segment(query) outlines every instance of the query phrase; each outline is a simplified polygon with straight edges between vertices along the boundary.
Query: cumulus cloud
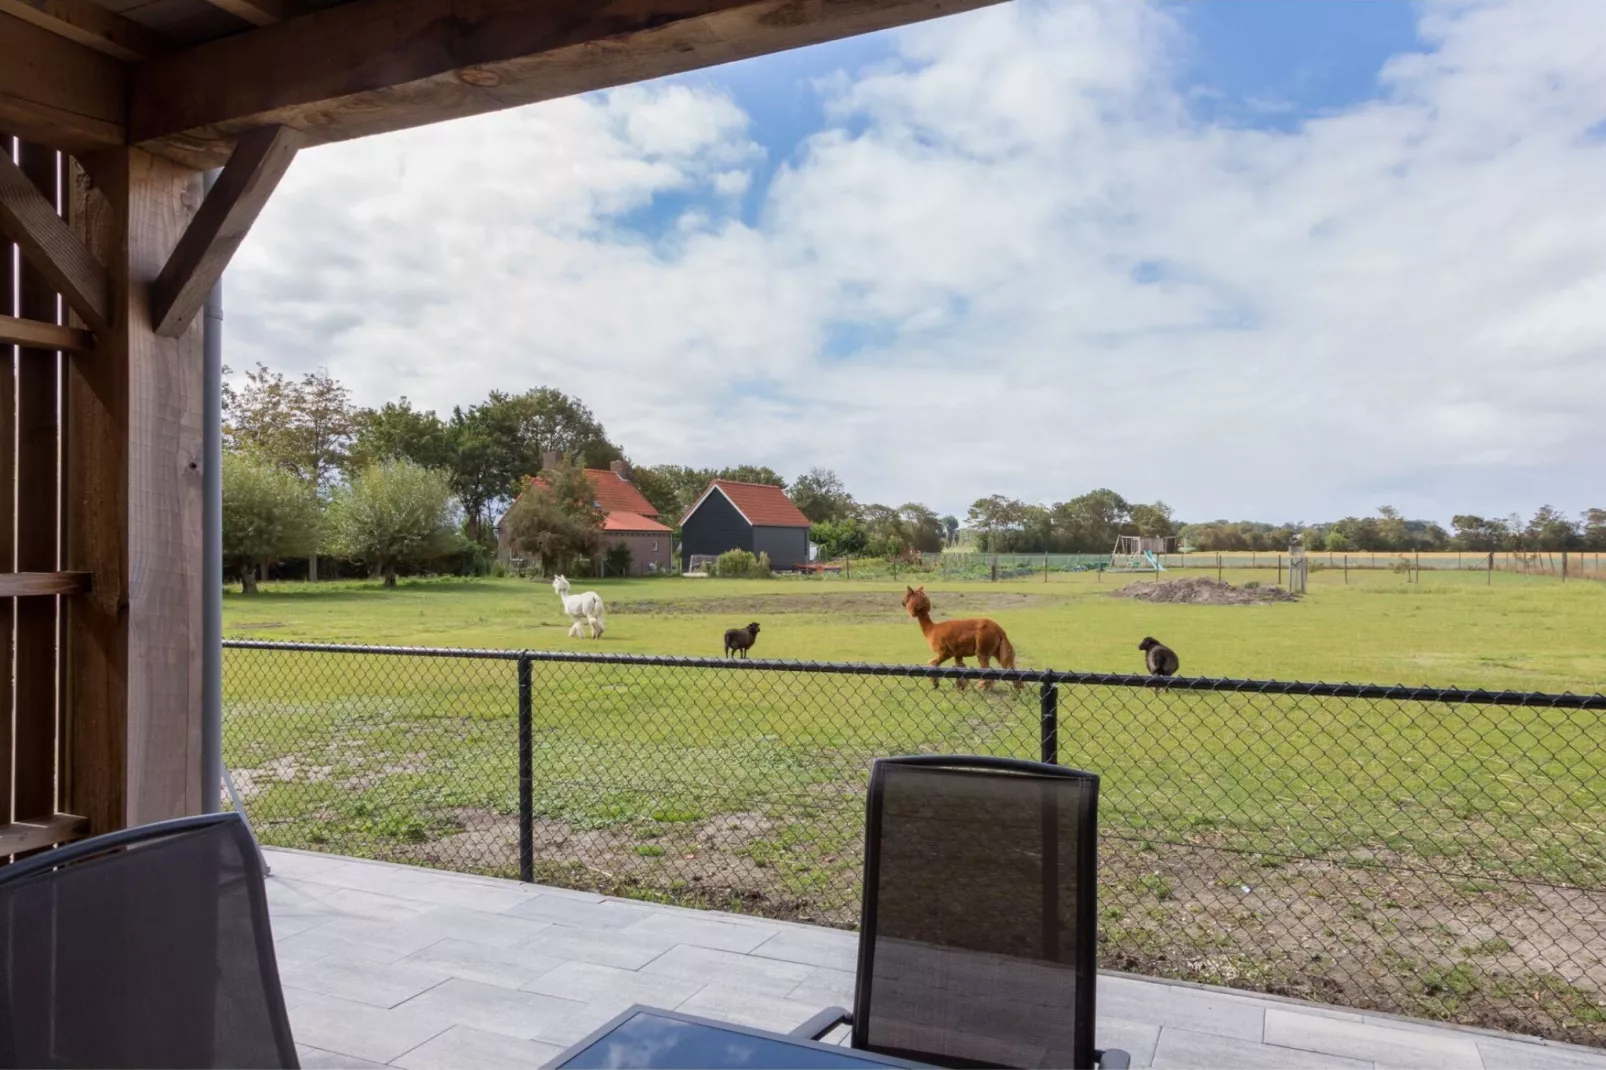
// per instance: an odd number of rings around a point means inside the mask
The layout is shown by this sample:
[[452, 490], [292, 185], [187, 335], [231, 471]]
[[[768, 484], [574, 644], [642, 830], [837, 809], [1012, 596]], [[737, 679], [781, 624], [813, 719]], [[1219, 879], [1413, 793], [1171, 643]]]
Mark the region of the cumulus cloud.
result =
[[765, 171], [765, 135], [712, 76], [619, 90], [303, 153], [228, 276], [229, 360], [293, 369], [327, 365], [370, 404], [403, 392], [428, 407], [473, 403], [489, 389], [549, 384], [583, 397], [639, 463], [767, 463], [788, 474], [819, 464], [837, 468], [860, 497], [958, 509], [987, 492], [1053, 500], [1102, 484], [1200, 516], [1328, 517], [1390, 501], [1414, 513], [1587, 505], [1599, 482], [1579, 459], [1606, 453], [1599, 412], [1606, 385], [1606, 72], [1597, 52], [1606, 14], [1593, 0], [1424, 5], [1420, 51], [1389, 60], [1369, 101], [1274, 130], [1200, 120], [1189, 106], [1200, 87], [1179, 84], [1185, 33], [1164, 10], [1140, 4], [1015, 3], [891, 34], [887, 61], [818, 79], [827, 118], [794, 155]]

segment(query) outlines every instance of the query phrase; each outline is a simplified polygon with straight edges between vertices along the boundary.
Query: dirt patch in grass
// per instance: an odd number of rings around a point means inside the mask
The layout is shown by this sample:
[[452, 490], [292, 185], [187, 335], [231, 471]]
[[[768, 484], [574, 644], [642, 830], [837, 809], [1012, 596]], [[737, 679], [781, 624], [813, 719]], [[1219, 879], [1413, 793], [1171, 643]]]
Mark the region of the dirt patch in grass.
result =
[[1606, 891], [1468, 880], [1422, 870], [1421, 861], [1393, 855], [1363, 866], [1324, 859], [1280, 859], [1203, 846], [1107, 841], [1101, 852], [1101, 965], [1108, 968], [1268, 992], [1346, 1006], [1518, 1031], [1593, 1045], [1606, 1044], [1606, 959], [1600, 951], [1606, 930]]
[[1256, 605], [1295, 601], [1295, 596], [1278, 587], [1238, 587], [1204, 577], [1152, 582], [1135, 582], [1111, 593], [1112, 597], [1130, 598], [1154, 603], [1220, 605]]
[[[610, 603], [609, 611], [657, 615], [723, 615], [755, 617], [761, 614], [797, 614], [869, 616], [907, 618], [899, 592], [845, 591], [791, 594], [780, 593], [749, 596], [677, 600], [637, 600]], [[944, 619], [1063, 601], [1052, 596], [1017, 592], [933, 592], [934, 616]]]

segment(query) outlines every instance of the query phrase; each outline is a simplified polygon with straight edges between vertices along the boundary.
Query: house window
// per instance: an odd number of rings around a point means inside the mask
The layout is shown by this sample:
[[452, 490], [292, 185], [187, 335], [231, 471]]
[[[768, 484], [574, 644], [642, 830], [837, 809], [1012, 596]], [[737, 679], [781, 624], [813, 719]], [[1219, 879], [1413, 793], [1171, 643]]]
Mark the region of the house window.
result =
[[658, 540], [654, 539], [652, 543], [652, 552], [658, 552], [659, 548]]

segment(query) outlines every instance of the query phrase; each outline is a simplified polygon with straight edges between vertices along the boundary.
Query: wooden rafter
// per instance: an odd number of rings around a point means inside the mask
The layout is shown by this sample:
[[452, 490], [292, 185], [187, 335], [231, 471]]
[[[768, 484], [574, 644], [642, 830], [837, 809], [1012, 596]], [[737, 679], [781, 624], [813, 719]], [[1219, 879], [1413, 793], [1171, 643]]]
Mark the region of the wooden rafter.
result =
[[15, 345], [27, 348], [75, 353], [88, 353], [94, 349], [94, 335], [88, 331], [32, 320], [0, 315], [0, 345]]
[[94, 330], [104, 329], [108, 321], [109, 297], [107, 273], [8, 154], [0, 153], [0, 231], [17, 244], [25, 257], [63, 296], [74, 311]]
[[0, 598], [82, 594], [89, 589], [90, 575], [86, 572], [12, 572], [0, 574]]
[[90, 0], [0, 0], [0, 12], [34, 24], [47, 31], [121, 60], [138, 61], [173, 47], [170, 40], [140, 24], [106, 9]]
[[247, 133], [242, 139], [152, 287], [152, 316], [157, 335], [179, 338], [188, 327], [289, 166], [301, 141], [300, 134], [282, 127], [262, 127]]
[[310, 13], [314, 9], [302, 0], [207, 0], [205, 1], [259, 27], [273, 25], [291, 18]]
[[56, 814], [36, 820], [22, 821], [0, 825], [0, 857], [8, 857], [19, 853], [73, 841], [85, 837], [89, 830], [89, 820], [85, 817], [69, 814]]
[[76, 154], [124, 143], [128, 66], [115, 58], [0, 10], [0, 129], [34, 143]]
[[499, 0], [354, 0], [263, 29], [213, 41], [144, 62], [132, 71], [129, 139], [147, 150], [194, 167], [218, 166], [239, 134], [261, 125], [285, 125], [303, 132], [311, 144], [348, 139], [624, 84], [986, 6], [995, 0]]

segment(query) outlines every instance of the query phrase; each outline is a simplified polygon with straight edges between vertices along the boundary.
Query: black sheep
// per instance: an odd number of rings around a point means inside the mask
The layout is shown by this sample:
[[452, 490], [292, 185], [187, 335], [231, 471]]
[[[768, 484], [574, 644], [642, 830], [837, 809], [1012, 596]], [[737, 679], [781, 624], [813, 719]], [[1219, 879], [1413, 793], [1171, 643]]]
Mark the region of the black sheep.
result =
[[739, 651], [743, 658], [747, 658], [747, 651], [753, 646], [761, 626], [755, 622], [743, 628], [735, 628], [727, 630], [724, 635], [725, 656], [729, 658]]
[[1138, 648], [1145, 653], [1146, 668], [1151, 675], [1172, 677], [1179, 669], [1179, 660], [1175, 652], [1152, 637], [1145, 637], [1140, 643]]

